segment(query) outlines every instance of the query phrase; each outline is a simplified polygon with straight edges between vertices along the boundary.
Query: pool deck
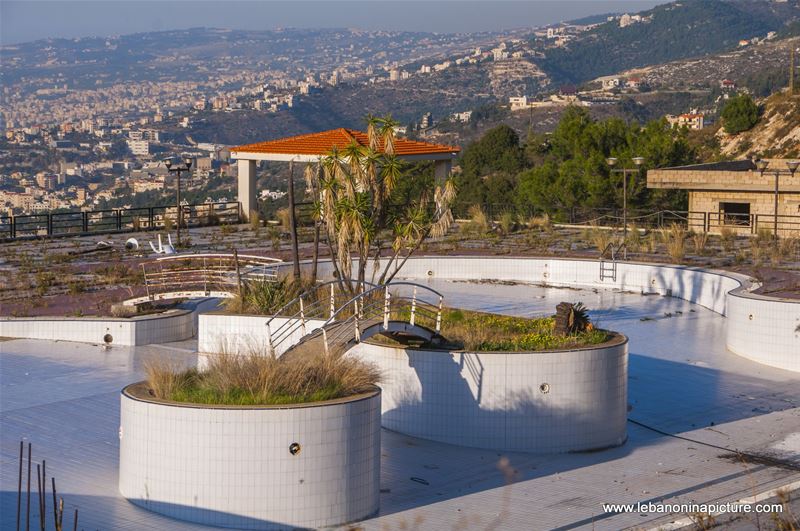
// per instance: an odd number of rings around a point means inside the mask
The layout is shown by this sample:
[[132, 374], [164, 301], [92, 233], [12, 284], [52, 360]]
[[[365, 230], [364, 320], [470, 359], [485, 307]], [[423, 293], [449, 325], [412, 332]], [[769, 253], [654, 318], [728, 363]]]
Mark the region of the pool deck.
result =
[[[751, 362], [727, 352], [724, 345], [725, 318], [679, 299], [602, 291], [436, 281], [431, 285], [445, 293], [447, 305], [519, 315], [549, 314], [560, 300], [584, 302], [600, 326], [621, 331], [630, 337], [628, 442], [620, 447], [592, 453], [549, 455], [499, 452], [457, 447], [383, 431], [381, 512], [375, 517], [359, 524], [367, 529], [596, 529], [651, 528], [672, 520], [676, 516], [638, 513], [603, 514], [601, 503], [733, 501], [800, 480], [800, 375]], [[66, 505], [65, 528], [71, 528], [73, 508], [79, 507], [80, 529], [188, 530], [202, 527], [156, 515], [130, 504], [117, 493], [119, 391], [124, 385], [142, 378], [144, 361], [153, 356], [191, 365], [196, 362], [195, 341], [132, 348], [30, 340], [0, 341], [0, 529], [15, 529], [19, 441], [23, 438], [33, 444], [34, 460], [46, 459], [48, 476], [54, 475]], [[765, 462], [736, 459], [737, 450], [777, 460]], [[47, 507], [52, 520], [52, 499]]]

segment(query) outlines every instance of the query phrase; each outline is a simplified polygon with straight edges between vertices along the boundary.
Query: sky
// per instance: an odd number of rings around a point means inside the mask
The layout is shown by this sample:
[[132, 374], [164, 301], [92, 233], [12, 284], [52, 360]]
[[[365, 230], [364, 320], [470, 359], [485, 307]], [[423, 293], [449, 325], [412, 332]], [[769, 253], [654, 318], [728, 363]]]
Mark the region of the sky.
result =
[[259, 1], [223, 0], [207, 1], [185, 0], [158, 1], [152, 0], [105, 0], [101, 1], [43, 0], [0, 0], [0, 44], [13, 44], [46, 38], [102, 36], [205, 26], [212, 27], [253, 30], [283, 27], [352, 28], [439, 32], [468, 32], [498, 30], [535, 26], [609, 12], [636, 12], [667, 1], [637, 0], [512, 0], [507, 1], [465, 0], [426, 1], [422, 0], [372, 0], [350, 1], [329, 0]]

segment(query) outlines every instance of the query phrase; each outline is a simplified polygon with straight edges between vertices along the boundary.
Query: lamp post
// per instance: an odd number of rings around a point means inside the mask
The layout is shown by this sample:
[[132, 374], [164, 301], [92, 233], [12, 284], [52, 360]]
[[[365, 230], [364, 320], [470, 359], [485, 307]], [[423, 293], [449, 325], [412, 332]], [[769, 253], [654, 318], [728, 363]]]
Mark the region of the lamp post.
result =
[[192, 159], [188, 157], [184, 157], [183, 164], [173, 166], [172, 160], [168, 159], [164, 162], [168, 172], [176, 174], [176, 194], [177, 216], [177, 244], [179, 248], [181, 245], [181, 239], [182, 211], [180, 185], [181, 172], [185, 171], [188, 173], [192, 165]]
[[[773, 219], [773, 231], [776, 242], [778, 238], [779, 195], [779, 181], [782, 170], [777, 167], [774, 171], [774, 196]], [[794, 177], [797, 170], [800, 165], [800, 161], [796, 160], [787, 160], [785, 163], [789, 174]], [[770, 164], [767, 160], [760, 159], [755, 162], [756, 168], [762, 177]]]
[[633, 157], [632, 160], [636, 168], [612, 168], [617, 164], [618, 159], [614, 157], [610, 157], [605, 160], [611, 168], [611, 173], [619, 173], [623, 174], [623, 241], [626, 241], [627, 237], [627, 187], [628, 175], [635, 175], [639, 173], [641, 167], [645, 160], [643, 157]]

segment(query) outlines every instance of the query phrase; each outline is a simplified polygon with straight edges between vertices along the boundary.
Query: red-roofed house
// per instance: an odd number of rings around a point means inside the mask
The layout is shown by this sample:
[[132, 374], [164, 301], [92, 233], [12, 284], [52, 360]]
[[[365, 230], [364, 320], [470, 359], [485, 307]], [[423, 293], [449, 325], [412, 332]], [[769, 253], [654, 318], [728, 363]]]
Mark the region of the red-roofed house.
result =
[[[328, 154], [334, 149], [344, 149], [353, 142], [363, 146], [368, 146], [368, 133], [344, 128], [339, 128], [321, 132], [238, 146], [231, 149], [231, 158], [238, 160], [238, 199], [241, 203], [242, 211], [246, 215], [257, 208], [256, 201], [257, 196], [256, 185], [256, 165], [257, 161], [316, 162]], [[416, 160], [433, 160], [435, 164], [435, 174], [437, 179], [445, 179], [450, 174], [452, 161], [460, 151], [459, 147], [426, 142], [415, 141], [403, 138], [396, 138], [394, 144], [395, 154], [400, 158], [411, 161]], [[378, 149], [384, 149], [382, 143]]]

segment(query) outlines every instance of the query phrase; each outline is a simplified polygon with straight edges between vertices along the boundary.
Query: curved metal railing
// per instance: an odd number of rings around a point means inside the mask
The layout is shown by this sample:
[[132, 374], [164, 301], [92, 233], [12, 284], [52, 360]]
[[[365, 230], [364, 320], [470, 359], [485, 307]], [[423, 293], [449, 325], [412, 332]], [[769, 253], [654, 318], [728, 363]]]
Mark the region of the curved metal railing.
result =
[[[340, 285], [339, 281], [332, 281], [318, 286], [287, 305], [267, 322], [270, 352], [275, 353], [282, 350], [285, 354], [296, 346], [313, 338], [321, 336], [325, 352], [341, 354], [350, 341], [360, 342], [365, 331], [395, 331], [410, 329], [420, 332], [426, 330], [431, 338], [441, 332], [443, 295], [430, 287], [410, 282], [394, 282], [384, 285], [362, 284], [360, 292], [343, 302], [337, 302], [335, 286]], [[284, 344], [298, 333], [302, 334], [296, 343], [284, 348]], [[321, 320], [326, 319], [311, 330], [310, 320]], [[272, 325], [280, 318], [286, 319], [273, 329]], [[290, 314], [289, 307], [296, 311]]]
[[[274, 353], [281, 345], [299, 332], [303, 336], [309, 333], [313, 321], [326, 321], [334, 315], [337, 309], [351, 299], [352, 293], [343, 289], [343, 283], [339, 280], [334, 280], [315, 285], [276, 311], [272, 317], [266, 321], [270, 351]], [[365, 281], [361, 283], [355, 282], [355, 288], [362, 293], [368, 288], [374, 288], [377, 284]]]
[[147, 296], [151, 300], [170, 293], [200, 292], [206, 294], [217, 292], [238, 293], [244, 283], [256, 281], [272, 282], [278, 279], [277, 270], [282, 260], [269, 257], [250, 255], [214, 253], [169, 255], [141, 264]]

